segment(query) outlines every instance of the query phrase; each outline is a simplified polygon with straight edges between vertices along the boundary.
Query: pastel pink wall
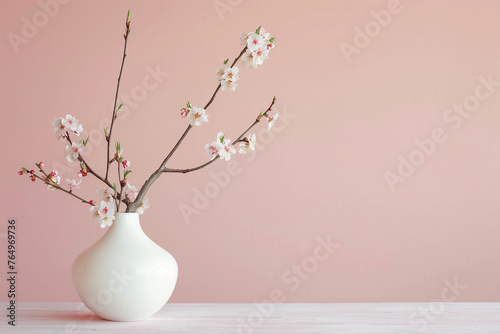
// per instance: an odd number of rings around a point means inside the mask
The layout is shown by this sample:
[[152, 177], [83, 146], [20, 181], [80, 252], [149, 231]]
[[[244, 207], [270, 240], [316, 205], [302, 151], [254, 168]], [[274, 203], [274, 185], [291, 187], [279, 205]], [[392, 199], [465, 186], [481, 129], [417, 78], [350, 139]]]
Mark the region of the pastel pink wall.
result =
[[[186, 100], [202, 107], [216, 87], [215, 71], [223, 59], [235, 57], [240, 49], [238, 34], [262, 25], [276, 37], [276, 47], [261, 68], [241, 71], [241, 83], [236, 92], [221, 92], [209, 110], [210, 123], [192, 132], [171, 161], [170, 167], [189, 167], [206, 161], [204, 146], [221, 130], [234, 139], [275, 96], [279, 97], [276, 109], [283, 117], [272, 138], [264, 138], [254, 160], [237, 155], [239, 171], [209, 204], [186, 222], [178, 207], [193, 204], [194, 192], [213, 180], [208, 172], [223, 172], [228, 165], [221, 161], [198, 173], [163, 176], [149, 191], [151, 207], [141, 219], [145, 232], [176, 257], [181, 272], [171, 302], [251, 302], [269, 299], [273, 289], [281, 289], [288, 302], [428, 301], [439, 298], [448, 281], [467, 286], [456, 298], [460, 301], [500, 301], [500, 174], [500, 89], [481, 85], [480, 76], [500, 82], [500, 1], [401, 1], [399, 6], [391, 1], [72, 1], [59, 6], [58, 12], [15, 52], [8, 37], [11, 32], [22, 36], [23, 16], [31, 23], [46, 1], [0, 2], [1, 68], [1, 238], [0, 257], [5, 258], [6, 217], [18, 218], [19, 299], [23, 301], [77, 301], [69, 275], [73, 259], [105, 232], [90, 220], [87, 206], [17, 175], [20, 166], [39, 161], [60, 168], [64, 177], [75, 176], [78, 167], [64, 163], [64, 145], [56, 141], [51, 125], [53, 118], [70, 113], [78, 117], [86, 129], [97, 133], [111, 112], [122, 47], [125, 13], [131, 8], [132, 29], [120, 94], [137, 93], [150, 67], [169, 74], [117, 124], [113, 139], [120, 140], [133, 167], [130, 182], [138, 187], [159, 164], [187, 125], [178, 115]], [[391, 191], [385, 172], [398, 173], [399, 156], [419, 162], [417, 140], [430, 139], [435, 128], [442, 133], [434, 151]], [[312, 257], [320, 239], [329, 237], [340, 245], [332, 255], [314, 268]], [[105, 147], [101, 137], [95, 136], [88, 159], [102, 173]], [[482, 93], [479, 107], [465, 117], [446, 113], [455, 104], [474, 103], [476, 92]], [[382, 28], [370, 12], [389, 8], [395, 12]], [[87, 179], [81, 193], [90, 199], [99, 184]], [[293, 273], [293, 264], [310, 266], [306, 279]], [[369, 41], [355, 35], [366, 26], [370, 31]], [[358, 49], [347, 58], [343, 52], [347, 44]], [[215, 5], [226, 10], [218, 15]]]

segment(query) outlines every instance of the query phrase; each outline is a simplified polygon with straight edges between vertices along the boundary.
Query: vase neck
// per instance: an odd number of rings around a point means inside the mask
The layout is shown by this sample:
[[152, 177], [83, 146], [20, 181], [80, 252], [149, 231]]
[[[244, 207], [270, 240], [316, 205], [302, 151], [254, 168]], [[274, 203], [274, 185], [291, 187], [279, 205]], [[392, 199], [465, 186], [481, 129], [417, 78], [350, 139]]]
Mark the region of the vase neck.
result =
[[114, 233], [143, 233], [142, 229], [140, 225], [139, 214], [137, 213], [116, 213], [115, 219], [110, 229]]

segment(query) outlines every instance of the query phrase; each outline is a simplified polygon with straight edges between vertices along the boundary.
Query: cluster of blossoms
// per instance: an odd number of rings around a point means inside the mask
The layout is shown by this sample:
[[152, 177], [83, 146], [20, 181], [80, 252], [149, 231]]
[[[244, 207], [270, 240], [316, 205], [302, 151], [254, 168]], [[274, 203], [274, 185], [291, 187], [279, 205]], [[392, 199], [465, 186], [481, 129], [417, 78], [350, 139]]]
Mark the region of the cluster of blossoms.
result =
[[[115, 205], [113, 201], [114, 199], [112, 193], [113, 190], [107, 189], [97, 190], [97, 193], [101, 196], [101, 200], [99, 205], [93, 205], [90, 209], [91, 215], [98, 224], [103, 228], [107, 226], [111, 226], [115, 218]], [[92, 205], [95, 202], [91, 201]]]
[[[69, 136], [70, 133], [75, 133], [78, 137], [83, 131], [83, 126], [80, 121], [70, 114], [65, 117], [66, 118], [60, 117], [55, 118], [53, 122], [54, 130], [58, 139], [61, 140], [66, 140], [69, 142], [65, 149], [65, 154], [67, 161], [74, 162], [78, 160], [88, 141], [88, 138], [79, 142], [71, 142]], [[87, 175], [84, 165], [80, 162], [82, 170], [77, 175], [81, 178], [77, 181], [74, 179], [66, 178], [65, 181], [67, 183], [70, 192], [79, 188], [83, 177]], [[55, 188], [49, 184], [51, 183], [58, 185], [60, 185], [60, 178], [57, 174], [57, 171], [53, 171], [44, 179], [48, 184], [49, 189], [53, 190]]]
[[77, 119], [70, 114], [65, 117], [66, 118], [58, 117], [53, 121], [54, 130], [57, 136], [58, 140], [62, 141], [67, 138], [67, 133], [75, 133], [78, 137], [83, 130], [83, 127]]
[[[78, 181], [74, 179], [66, 178], [66, 182], [69, 188], [69, 192], [79, 189], [82, 179], [88, 175], [88, 170], [86, 166], [79, 157], [87, 144], [88, 139], [75, 142], [70, 141], [69, 134], [73, 133], [79, 136], [83, 131], [83, 127], [77, 119], [71, 115], [67, 115], [65, 118], [61, 117], [56, 118], [53, 123], [56, 135], [59, 140], [67, 140], [68, 144], [65, 150], [66, 159], [70, 162], [74, 162], [80, 160], [80, 170], [77, 175], [80, 179]], [[94, 200], [89, 201], [91, 215], [98, 223], [102, 227], [110, 226], [113, 222], [115, 218], [116, 206], [116, 201], [118, 194], [115, 185], [115, 189], [110, 188], [97, 191], [101, 198], [97, 204]], [[131, 163], [123, 157], [123, 149], [118, 141], [115, 146], [116, 152], [113, 161], [116, 161], [124, 169], [124, 177], [121, 181], [124, 185], [123, 191], [126, 199], [134, 200], [139, 190], [135, 187], [130, 185], [126, 180], [127, 175], [131, 172], [130, 167]], [[203, 109], [188, 105], [189, 111], [185, 113], [190, 115], [190, 120], [193, 125], [200, 125], [204, 122], [208, 122], [208, 117]], [[48, 188], [52, 190], [60, 186], [61, 179], [57, 171], [53, 171], [42, 178], [47, 184]], [[149, 207], [148, 199], [144, 198], [137, 211], [140, 214], [144, 213]], [[35, 180], [34, 171], [25, 171], [30, 174], [33, 181]], [[23, 176], [25, 168], [18, 173]], [[40, 170], [44, 166], [41, 162]], [[122, 105], [119, 106], [117, 113], [119, 111]]]
[[242, 61], [244, 62], [246, 67], [252, 67], [257, 68], [258, 66], [263, 64], [264, 60], [269, 59], [269, 51], [274, 48], [274, 42], [275, 38], [270, 36], [270, 33], [266, 32], [264, 28], [260, 27], [256, 31], [247, 34], [243, 33], [240, 34], [240, 37], [242, 45], [246, 44], [247, 48], [244, 55], [243, 54]]
[[229, 138], [225, 138], [225, 136], [221, 131], [217, 135], [217, 140], [210, 144], [206, 144], [206, 149], [208, 156], [212, 156], [212, 160], [218, 156], [222, 159], [229, 161], [231, 158], [231, 154], [237, 153], [235, 149], [231, 144], [231, 140]]
[[220, 82], [221, 87], [223, 91], [229, 90], [230, 91], [235, 91], [236, 87], [238, 86], [235, 82], [239, 80], [239, 69], [237, 66], [229, 67], [227, 64], [228, 60], [226, 60], [223, 67], [217, 69], [217, 77]]

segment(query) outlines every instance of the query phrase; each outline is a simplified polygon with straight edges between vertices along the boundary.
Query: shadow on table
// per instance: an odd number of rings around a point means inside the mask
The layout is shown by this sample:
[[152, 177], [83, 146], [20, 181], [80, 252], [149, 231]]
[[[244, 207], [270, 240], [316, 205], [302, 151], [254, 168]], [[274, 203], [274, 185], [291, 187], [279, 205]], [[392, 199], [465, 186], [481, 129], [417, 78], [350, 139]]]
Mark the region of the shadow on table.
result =
[[79, 322], [85, 321], [92, 322], [109, 322], [101, 318], [89, 311], [85, 311], [59, 311], [56, 313], [31, 315], [30, 318], [34, 319], [47, 320], [69, 320], [67, 321], [73, 320]]

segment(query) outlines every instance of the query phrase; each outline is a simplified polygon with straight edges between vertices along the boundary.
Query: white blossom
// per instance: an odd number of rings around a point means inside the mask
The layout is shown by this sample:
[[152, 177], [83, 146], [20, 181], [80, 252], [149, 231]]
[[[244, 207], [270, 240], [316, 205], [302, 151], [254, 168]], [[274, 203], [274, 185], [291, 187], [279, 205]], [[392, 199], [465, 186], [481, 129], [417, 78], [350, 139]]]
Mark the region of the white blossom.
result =
[[65, 152], [66, 158], [69, 162], [73, 162], [77, 160], [81, 151], [83, 151], [85, 147], [83, 143], [76, 143], [74, 142], [70, 145], [72, 146], [68, 145], [67, 144]]
[[54, 131], [58, 139], [58, 140], [62, 141], [65, 139], [66, 133], [66, 128], [63, 124], [62, 122], [63, 118], [62, 117], [58, 117], [53, 120]]
[[256, 140], [256, 136], [255, 134], [251, 134], [247, 137], [245, 137], [244, 142], [240, 143], [240, 148], [239, 152], [240, 154], [244, 154], [249, 151], [253, 151], [255, 150]]
[[188, 108], [189, 112], [188, 111], [188, 116], [191, 127], [192, 126], [196, 125], [197, 126], [201, 126], [204, 122], [208, 122], [208, 115], [206, 115], [205, 110], [205, 109], [193, 106], [190, 108]]
[[247, 45], [247, 41], [250, 34], [251, 34], [253, 33], [249, 33], [247, 34], [242, 32], [239, 36], [241, 41], [241, 45]]
[[90, 208], [91, 215], [98, 224], [100, 224], [100, 227], [103, 228], [107, 226], [111, 226], [115, 218], [115, 212], [114, 203], [105, 201], [101, 201], [99, 206], [95, 205]]
[[78, 180], [80, 181], [78, 182], [74, 179], [65, 178], [67, 179], [65, 180], [68, 185], [72, 190], [79, 189], [79, 187], [82, 181], [82, 179]]
[[222, 91], [235, 91], [235, 90], [238, 85], [231, 81], [227, 80], [223, 80], [220, 82], [221, 84]]
[[[135, 186], [129, 185], [131, 184], [127, 182], [124, 188], [125, 194], [125, 195], [131, 199], [135, 199], [139, 191]], [[133, 193], [133, 197], [131, 196]]]
[[274, 125], [279, 116], [280, 115], [276, 113], [274, 116], [270, 117], [268, 117], [268, 130], [272, 130], [271, 129]]
[[205, 147], [206, 150], [208, 155], [211, 156], [211, 160], [215, 159], [218, 155], [219, 151], [222, 146], [221, 144], [217, 142], [214, 142], [210, 144], [207, 143]]
[[136, 212], [139, 214], [143, 214], [150, 206], [150, 204], [148, 202], [148, 198], [144, 198], [142, 202], [140, 203], [139, 207], [138, 207]]
[[224, 77], [225, 71], [225, 70], [229, 68], [229, 65], [226, 64], [220, 68], [218, 68], [216, 73], [217, 77], [218, 80], [222, 80], [223, 75]]
[[55, 170], [52, 171], [52, 172], [47, 175], [47, 177], [44, 177], [44, 179], [48, 184], [47, 183], [47, 187], [49, 190], [53, 190], [57, 188], [54, 186], [59, 186], [61, 181], [57, 171]]
[[253, 33], [247, 37], [247, 47], [252, 51], [256, 51], [260, 50], [264, 48], [266, 44], [264, 37], [259, 34]]
[[108, 188], [109, 189], [100, 189], [96, 191], [98, 194], [102, 199], [102, 201], [108, 202], [112, 202], [113, 198], [114, 191], [113, 190]]
[[239, 76], [239, 68], [236, 66], [234, 66], [230, 68], [225, 68], [223, 75], [221, 77], [222, 80], [238, 81], [240, 79]]

